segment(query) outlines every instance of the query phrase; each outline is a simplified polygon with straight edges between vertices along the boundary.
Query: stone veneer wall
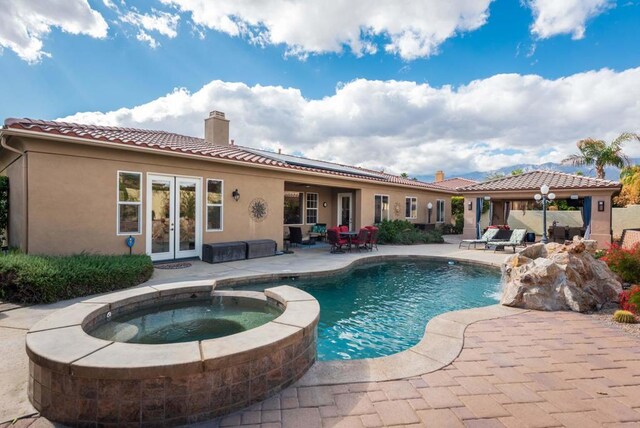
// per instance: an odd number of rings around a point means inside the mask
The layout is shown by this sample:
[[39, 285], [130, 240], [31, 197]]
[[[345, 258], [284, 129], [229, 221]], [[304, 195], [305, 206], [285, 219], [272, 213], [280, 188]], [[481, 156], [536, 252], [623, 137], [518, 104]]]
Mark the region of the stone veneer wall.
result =
[[[112, 303], [95, 303], [95, 299], [104, 300], [110, 296], [88, 300], [56, 312], [37, 323], [27, 335], [27, 351], [29, 359], [28, 397], [35, 408], [46, 418], [72, 426], [172, 426], [205, 421], [243, 408], [271, 396], [299, 379], [316, 362], [319, 309], [318, 301], [305, 292], [286, 286], [271, 288], [264, 293], [237, 291], [214, 291], [212, 287], [187, 284], [171, 289], [171, 285], [129, 290], [111, 294], [126, 297], [120, 300], [116, 297]], [[94, 346], [97, 339], [78, 329], [92, 325], [110, 309], [117, 313], [138, 309], [153, 303], [199, 297], [204, 295], [226, 300], [228, 304], [277, 306], [284, 312], [273, 321], [245, 332], [220, 338], [182, 344], [141, 345], [103, 341], [109, 346]], [[181, 352], [177, 345], [187, 345], [195, 354]], [[147, 350], [154, 350], [152, 360], [145, 360]], [[98, 364], [85, 361], [100, 354]], [[69, 353], [85, 357], [69, 357]]]
[[264, 355], [251, 361], [187, 376], [154, 378], [139, 380], [90, 379], [77, 377], [72, 374], [53, 371], [30, 361], [28, 395], [35, 408], [46, 418], [74, 426], [99, 425], [125, 426], [156, 425], [178, 425], [205, 421], [237, 410], [262, 400], [278, 392], [300, 378], [316, 360], [317, 329], [313, 328], [313, 334], [304, 337], [297, 343], [276, 344], [272, 349], [265, 350]]

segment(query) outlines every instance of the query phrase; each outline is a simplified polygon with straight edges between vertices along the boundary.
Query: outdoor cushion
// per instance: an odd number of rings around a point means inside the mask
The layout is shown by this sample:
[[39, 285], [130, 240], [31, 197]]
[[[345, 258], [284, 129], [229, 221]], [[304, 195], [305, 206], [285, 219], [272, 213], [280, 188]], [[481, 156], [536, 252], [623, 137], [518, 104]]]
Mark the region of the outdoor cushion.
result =
[[468, 244], [468, 248], [470, 248], [470, 245], [473, 244], [475, 249], [476, 244], [486, 244], [490, 240], [494, 238], [498, 233], [500, 229], [496, 228], [488, 228], [484, 233], [481, 238], [477, 239], [465, 239], [460, 242], [459, 249], [463, 243]]

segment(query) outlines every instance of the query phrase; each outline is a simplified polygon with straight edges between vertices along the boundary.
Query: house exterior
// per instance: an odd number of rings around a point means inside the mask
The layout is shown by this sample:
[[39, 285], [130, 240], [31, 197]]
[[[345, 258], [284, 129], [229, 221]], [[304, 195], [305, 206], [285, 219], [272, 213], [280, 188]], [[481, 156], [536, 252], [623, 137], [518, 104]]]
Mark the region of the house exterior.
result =
[[229, 122], [223, 113], [214, 111], [205, 120], [205, 139], [160, 131], [98, 126], [25, 119], [6, 119], [0, 133], [0, 174], [9, 176], [10, 194], [9, 245], [34, 254], [71, 254], [83, 251], [116, 254], [130, 252], [125, 242], [130, 235], [135, 240], [132, 252], [150, 254], [155, 261], [201, 256], [202, 244], [253, 239], [274, 239], [281, 247], [286, 227], [296, 225], [308, 230], [315, 223], [345, 224], [354, 229], [386, 219], [406, 219], [415, 223], [428, 223], [427, 204], [435, 208], [431, 223], [449, 222], [451, 189], [376, 171], [237, 146], [229, 138]]

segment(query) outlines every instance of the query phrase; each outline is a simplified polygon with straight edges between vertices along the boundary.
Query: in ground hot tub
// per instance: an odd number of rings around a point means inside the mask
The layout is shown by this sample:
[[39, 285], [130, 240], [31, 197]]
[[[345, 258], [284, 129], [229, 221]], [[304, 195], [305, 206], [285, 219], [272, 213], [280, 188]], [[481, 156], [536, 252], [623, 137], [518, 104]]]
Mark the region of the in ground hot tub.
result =
[[38, 411], [49, 419], [71, 425], [100, 424], [140, 424], [151, 423], [175, 425], [207, 420], [236, 410], [268, 397], [300, 378], [315, 361], [319, 305], [312, 296], [293, 287], [281, 286], [258, 292], [236, 291], [214, 291], [213, 283], [202, 281], [137, 288], [90, 299], [58, 311], [36, 324], [27, 335], [27, 351], [30, 361], [29, 398]]

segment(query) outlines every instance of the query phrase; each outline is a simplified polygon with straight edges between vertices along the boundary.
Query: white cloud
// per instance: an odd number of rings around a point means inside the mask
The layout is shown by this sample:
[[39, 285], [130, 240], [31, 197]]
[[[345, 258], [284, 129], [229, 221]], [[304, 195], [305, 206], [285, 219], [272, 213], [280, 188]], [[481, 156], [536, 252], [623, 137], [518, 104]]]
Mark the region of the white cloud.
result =
[[190, 13], [193, 21], [197, 25], [235, 36], [244, 37], [256, 44], [283, 44], [287, 46], [287, 54], [305, 58], [308, 54], [341, 53], [346, 45], [356, 55], [377, 53], [380, 35], [385, 41], [384, 50], [409, 60], [434, 54], [440, 44], [458, 33], [475, 30], [486, 23], [490, 0], [396, 0], [390, 1], [372, 0], [328, 0], [311, 2], [304, 0], [239, 0], [224, 2], [213, 2], [206, 0], [160, 0], [166, 4], [174, 6], [183, 12]]
[[548, 38], [560, 34], [571, 34], [573, 39], [581, 39], [584, 37], [586, 22], [590, 19], [604, 12], [614, 6], [615, 0], [529, 0], [528, 5], [532, 9], [535, 20], [531, 28], [533, 34], [542, 39]]
[[44, 57], [51, 56], [43, 48], [43, 39], [54, 26], [65, 32], [76, 35], [82, 34], [95, 38], [103, 38], [107, 36], [108, 25], [100, 13], [92, 9], [86, 0], [52, 0], [42, 1], [20, 0], [3, 1], [0, 10], [0, 48], [4, 47], [13, 51], [22, 59], [31, 63], [37, 63]]
[[[299, 89], [212, 81], [193, 94], [182, 88], [143, 105], [104, 113], [96, 112], [79, 113], [62, 120], [68, 121], [160, 129], [197, 136], [203, 136], [203, 121], [210, 110], [223, 110], [231, 121], [231, 136], [240, 145], [273, 149], [280, 147], [287, 153], [301, 152], [306, 156], [413, 175], [427, 175], [443, 167], [449, 175], [474, 170], [488, 170], [519, 163], [557, 162], [575, 151], [575, 141], [587, 137], [611, 139], [624, 130], [639, 132], [640, 103], [640, 67], [619, 72], [606, 69], [582, 73], [555, 80], [548, 80], [536, 75], [500, 74], [456, 88], [448, 86], [439, 88], [407, 81], [374, 81], [359, 79], [340, 86], [334, 95], [315, 100], [305, 99]], [[640, 144], [629, 144], [625, 150], [632, 156], [640, 156]]]
[[119, 19], [123, 22], [128, 23], [146, 31], [155, 31], [162, 35], [171, 38], [175, 38], [177, 35], [177, 27], [180, 17], [177, 15], [152, 9], [151, 13], [140, 13], [133, 9], [121, 15]]

